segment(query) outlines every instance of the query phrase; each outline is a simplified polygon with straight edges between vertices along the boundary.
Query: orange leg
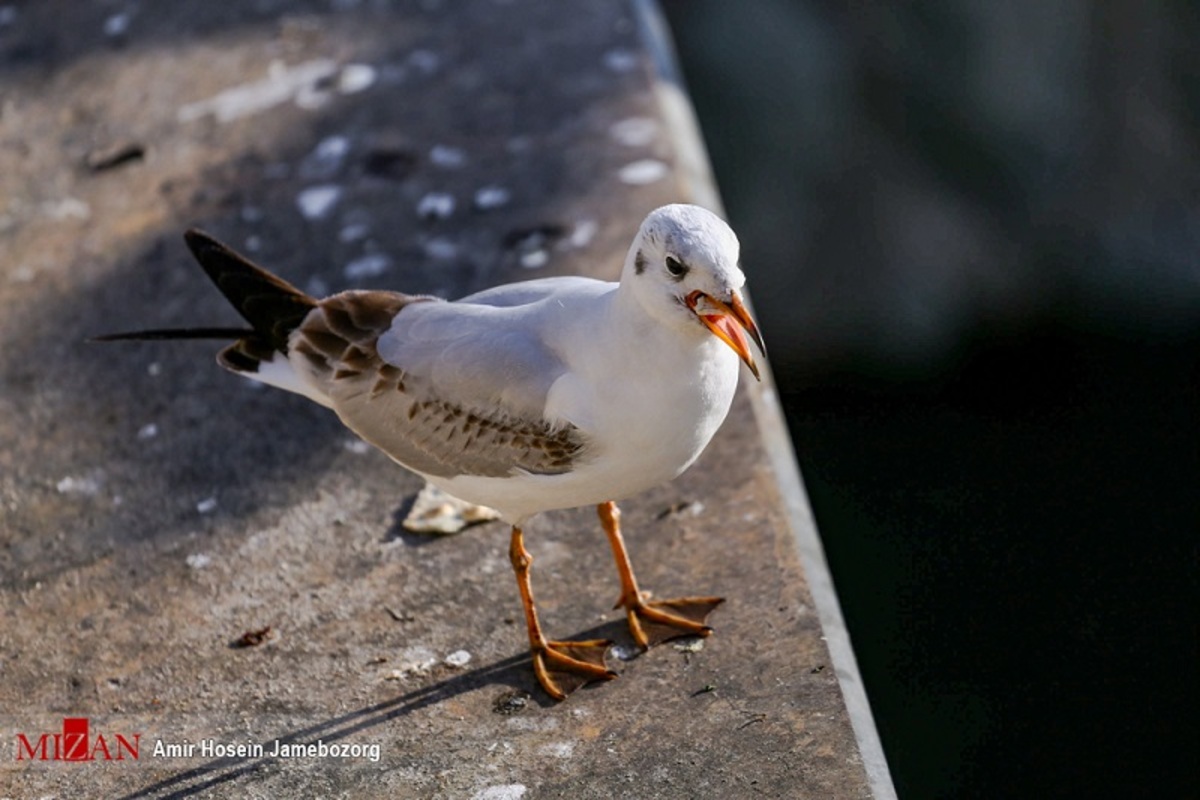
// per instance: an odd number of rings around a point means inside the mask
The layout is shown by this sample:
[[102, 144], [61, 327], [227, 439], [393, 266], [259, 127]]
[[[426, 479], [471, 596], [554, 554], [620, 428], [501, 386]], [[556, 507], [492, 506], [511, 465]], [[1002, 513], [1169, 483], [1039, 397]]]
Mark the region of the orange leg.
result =
[[522, 529], [513, 525], [510, 549], [510, 557], [516, 576], [526, 619], [535, 673], [543, 689], [554, 699], [563, 700], [576, 689], [590, 681], [611, 679], [618, 676], [605, 664], [605, 655], [611, 643], [607, 640], [567, 641], [546, 640], [540, 625], [531, 589], [530, 570], [533, 558], [524, 547]]
[[647, 602], [647, 594], [639, 590], [620, 530], [620, 511], [612, 501], [598, 505], [597, 510], [613, 552], [622, 587], [621, 595], [615, 607], [625, 607], [631, 633], [637, 644], [644, 649], [669, 639], [686, 635], [709, 636], [713, 631], [706, 623], [711, 612], [725, 600], [719, 597], [689, 597]]

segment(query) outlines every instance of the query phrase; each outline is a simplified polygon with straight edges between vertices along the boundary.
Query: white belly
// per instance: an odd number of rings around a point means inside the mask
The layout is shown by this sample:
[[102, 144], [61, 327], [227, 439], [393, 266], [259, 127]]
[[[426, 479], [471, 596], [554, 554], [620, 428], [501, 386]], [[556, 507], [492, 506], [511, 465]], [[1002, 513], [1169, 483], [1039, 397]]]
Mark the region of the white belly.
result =
[[445, 478], [427, 476], [432, 483], [463, 499], [495, 508], [511, 523], [518, 524], [539, 511], [596, 504], [611, 500], [620, 500], [675, 478], [696, 460], [726, 416], [736, 388], [739, 365], [736, 355], [714, 338], [696, 355], [696, 368], [684, 383], [664, 388], [661, 381], [652, 381], [655, 363], [642, 361], [639, 369], [624, 369], [620, 380], [558, 385], [551, 391], [550, 407], [569, 419], [575, 419], [593, 442], [588, 453], [567, 473], [556, 475], [522, 475], [500, 478], [465, 476]]

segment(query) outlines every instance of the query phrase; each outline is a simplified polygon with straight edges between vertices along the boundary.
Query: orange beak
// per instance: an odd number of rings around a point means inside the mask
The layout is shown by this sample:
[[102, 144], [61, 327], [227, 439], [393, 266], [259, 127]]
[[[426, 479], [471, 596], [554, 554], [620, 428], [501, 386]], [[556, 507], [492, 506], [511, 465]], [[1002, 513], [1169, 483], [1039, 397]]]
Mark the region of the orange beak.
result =
[[685, 298], [688, 306], [708, 329], [729, 346], [749, 368], [756, 378], [761, 380], [760, 374], [750, 349], [747, 334], [754, 342], [760, 354], [765, 355], [765, 350], [761, 337], [753, 319], [745, 307], [738, 292], [734, 291], [728, 304], [696, 289]]

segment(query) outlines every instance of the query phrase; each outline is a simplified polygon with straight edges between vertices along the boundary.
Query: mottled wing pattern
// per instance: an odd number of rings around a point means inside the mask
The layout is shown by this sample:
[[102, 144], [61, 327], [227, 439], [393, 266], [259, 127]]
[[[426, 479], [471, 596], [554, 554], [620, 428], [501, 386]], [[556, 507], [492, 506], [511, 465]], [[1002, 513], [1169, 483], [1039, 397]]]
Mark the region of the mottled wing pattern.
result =
[[294, 363], [327, 392], [345, 425], [413, 471], [444, 477], [467, 475], [502, 477], [521, 471], [538, 474], [556, 474], [569, 471], [586, 444], [578, 429], [464, 398], [439, 395], [428, 376], [412, 374], [382, 359], [377, 349], [378, 338], [390, 328], [394, 318], [412, 303], [441, 302], [434, 298], [375, 291], [350, 291], [322, 300], [291, 336], [290, 347]]

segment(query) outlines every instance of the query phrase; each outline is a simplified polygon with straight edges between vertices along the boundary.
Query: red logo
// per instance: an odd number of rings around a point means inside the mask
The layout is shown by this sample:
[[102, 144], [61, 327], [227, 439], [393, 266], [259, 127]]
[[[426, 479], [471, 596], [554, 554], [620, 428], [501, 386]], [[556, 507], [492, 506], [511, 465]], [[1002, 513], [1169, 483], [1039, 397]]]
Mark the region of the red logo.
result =
[[16, 760], [59, 761], [83, 762], [100, 760], [109, 761], [138, 760], [141, 733], [132, 734], [131, 738], [121, 734], [110, 734], [108, 738], [99, 732], [92, 737], [89, 732], [90, 722], [88, 718], [64, 718], [61, 733], [42, 733], [32, 742], [25, 733], [17, 733], [17, 749]]

